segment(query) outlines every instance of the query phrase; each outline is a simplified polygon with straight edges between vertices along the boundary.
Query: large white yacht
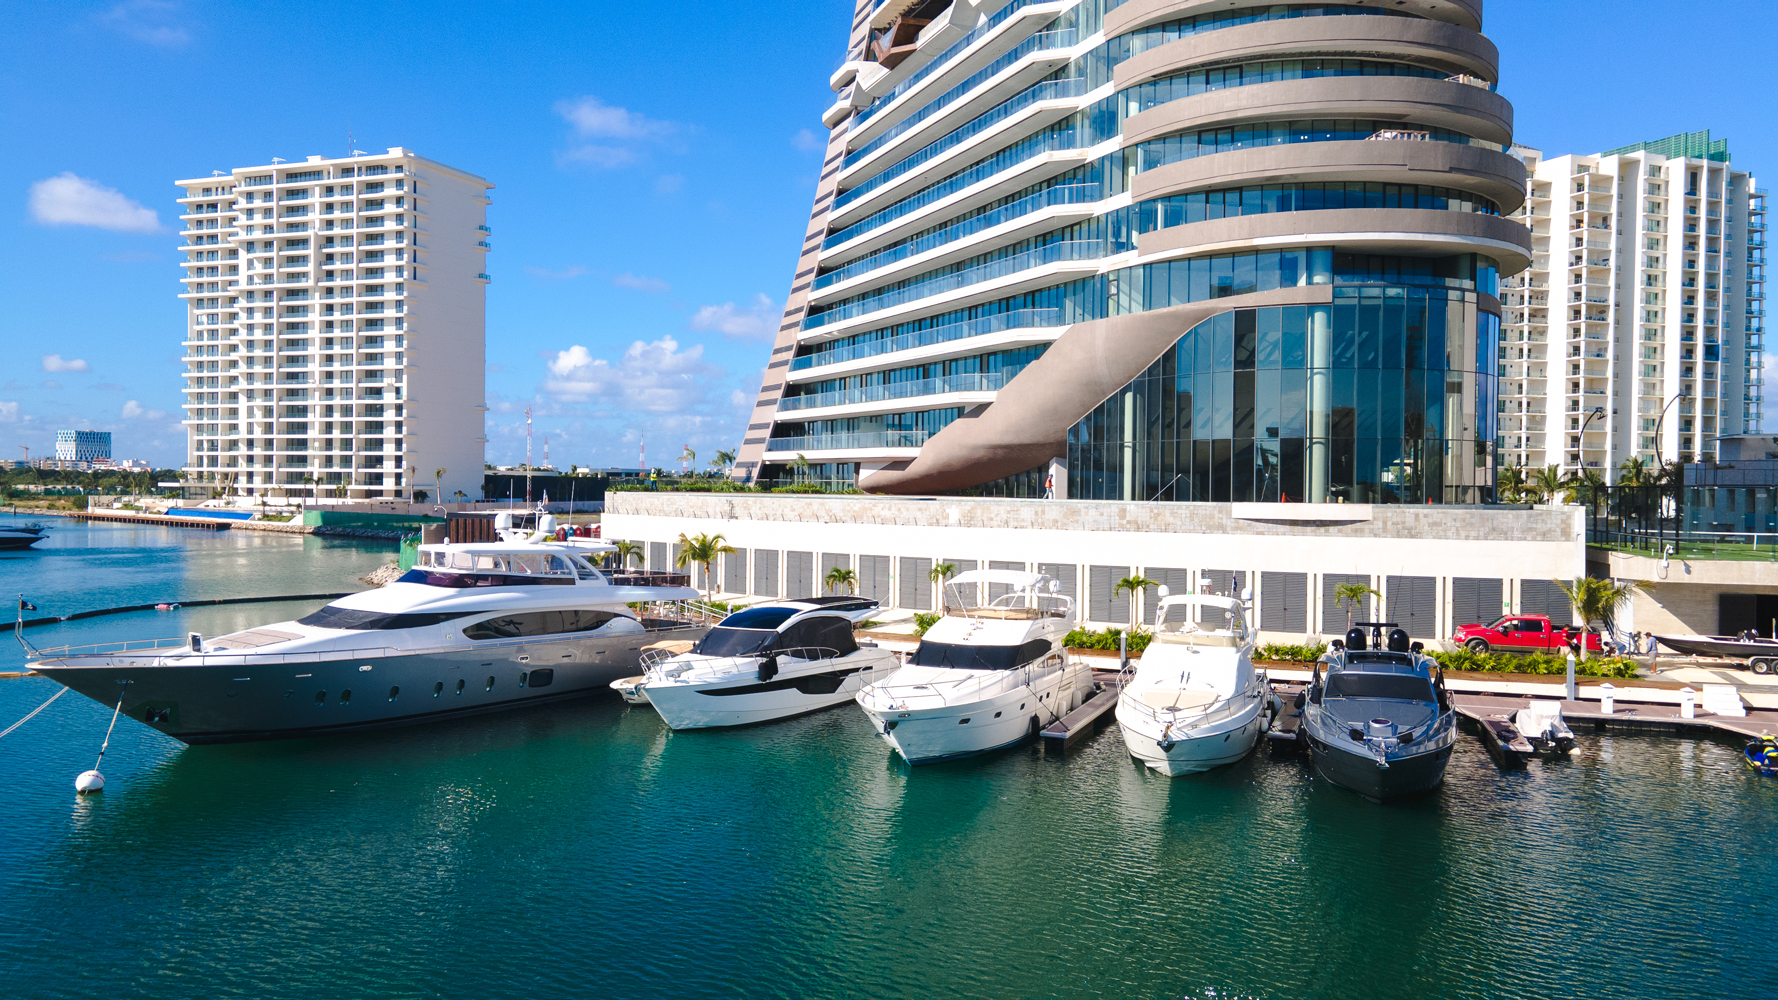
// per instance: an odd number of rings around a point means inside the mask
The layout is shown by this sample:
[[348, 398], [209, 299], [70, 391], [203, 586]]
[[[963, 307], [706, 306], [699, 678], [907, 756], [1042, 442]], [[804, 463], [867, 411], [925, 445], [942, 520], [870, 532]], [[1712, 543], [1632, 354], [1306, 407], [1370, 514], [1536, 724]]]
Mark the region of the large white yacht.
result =
[[121, 698], [124, 713], [186, 743], [198, 744], [294, 737], [403, 724], [545, 702], [605, 690], [611, 680], [634, 672], [643, 646], [664, 639], [699, 639], [718, 616], [702, 615], [684, 576], [624, 572], [607, 577], [593, 562], [615, 546], [588, 539], [555, 540], [554, 518], [544, 515], [533, 532], [512, 528], [510, 517], [496, 518], [499, 542], [422, 544], [414, 569], [387, 586], [342, 598], [303, 618], [220, 636], [33, 651], [30, 668], [110, 707]]
[[852, 597], [816, 597], [759, 605], [734, 613], [717, 624], [688, 652], [644, 653], [645, 672], [637, 686], [673, 730], [745, 725], [790, 717], [849, 702], [864, 685], [887, 674], [898, 664], [895, 654], [872, 645], [860, 646], [853, 635], [855, 624], [879, 609], [877, 601]]
[[1138, 662], [1125, 671], [1115, 713], [1129, 754], [1156, 770], [1171, 776], [1200, 772], [1238, 760], [1252, 750], [1268, 725], [1268, 709], [1278, 708], [1264, 672], [1255, 670], [1252, 660], [1254, 637], [1248, 626], [1245, 604], [1237, 598], [1207, 595], [1168, 596], [1162, 587], [1152, 639]]
[[[1067, 664], [1063, 641], [1075, 622], [1074, 600], [1056, 593], [1056, 582], [1045, 575], [1005, 570], [980, 570], [960, 574], [945, 584], [943, 616], [929, 628], [903, 667], [859, 692], [856, 700], [873, 721], [879, 734], [911, 764], [931, 763], [1010, 746], [1032, 736], [1091, 696], [1091, 667]], [[982, 589], [1006, 591], [984, 603]]]

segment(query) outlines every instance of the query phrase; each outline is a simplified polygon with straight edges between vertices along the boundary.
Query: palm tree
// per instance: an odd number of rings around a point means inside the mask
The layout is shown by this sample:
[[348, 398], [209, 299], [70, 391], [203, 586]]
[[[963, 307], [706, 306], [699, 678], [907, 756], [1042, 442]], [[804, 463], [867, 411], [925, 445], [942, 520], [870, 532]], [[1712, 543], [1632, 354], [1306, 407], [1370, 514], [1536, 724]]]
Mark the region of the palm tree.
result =
[[644, 553], [644, 546], [640, 541], [620, 540], [614, 543], [614, 551], [610, 554], [616, 557], [620, 569], [627, 568], [632, 557], [640, 560]]
[[709, 463], [712, 469], [719, 471], [729, 468], [736, 461], [737, 451], [725, 449], [717, 451]]
[[[1609, 632], [1614, 627], [1615, 615], [1619, 607], [1629, 600], [1635, 587], [1633, 583], [1618, 583], [1602, 578], [1582, 577], [1571, 581], [1554, 581], [1566, 595], [1585, 627], [1589, 627], [1595, 622], [1601, 622]], [[1585, 661], [1588, 651], [1584, 637], [1580, 644], [1580, 658]]]
[[1382, 597], [1379, 592], [1367, 585], [1359, 583], [1339, 584], [1335, 589], [1336, 603], [1346, 609], [1348, 631], [1352, 626], [1352, 614], [1355, 609], [1370, 596]]
[[434, 468], [435, 483], [434, 502], [443, 504], [444, 500], [444, 496], [441, 483], [442, 477], [448, 469], [442, 468]]
[[810, 465], [805, 455], [801, 453], [797, 453], [791, 464], [797, 471], [797, 481], [802, 482], [807, 482]]
[[688, 537], [682, 533], [678, 539], [679, 550], [676, 559], [676, 567], [683, 568], [692, 563], [700, 565], [704, 570], [705, 602], [711, 601], [712, 565], [720, 555], [736, 552], [734, 548], [726, 544], [724, 536], [720, 534], [712, 535], [700, 534]]
[[1160, 586], [1157, 582], [1142, 575], [1138, 574], [1119, 579], [1114, 586], [1114, 598], [1126, 592], [1130, 595], [1129, 611], [1131, 632], [1138, 631], [1138, 592], [1146, 588]]
[[1564, 489], [1566, 483], [1559, 467], [1552, 464], [1535, 472], [1531, 478], [1529, 488], [1547, 502], [1555, 502], [1556, 495]]
[[1583, 503], [1592, 504], [1596, 498], [1606, 485], [1597, 471], [1589, 468], [1585, 468], [1567, 477], [1565, 483], [1569, 490], [1568, 503]]
[[310, 488], [312, 502], [316, 497], [315, 485], [317, 481], [314, 475], [310, 474], [305, 474], [302, 478], [302, 483], [306, 486]]
[[696, 453], [689, 445], [685, 445], [681, 457], [681, 461], [686, 462], [691, 469], [695, 472], [695, 465]]
[[957, 571], [956, 565], [949, 563], [938, 563], [929, 570], [928, 576], [931, 583], [940, 589], [940, 596], [941, 608], [946, 606], [945, 599], [944, 583], [951, 576], [955, 575]]
[[850, 594], [857, 594], [857, 575], [852, 569], [837, 566], [829, 570], [825, 578], [826, 589], [831, 593], [840, 586], [844, 586]]
[[1497, 479], [1497, 489], [1501, 499], [1506, 502], [1517, 502], [1523, 497], [1527, 486], [1523, 468], [1518, 466], [1511, 466], [1500, 469]]
[[1654, 474], [1652, 469], [1638, 457], [1632, 457], [1624, 460], [1619, 467], [1618, 485], [1627, 486], [1645, 486], [1650, 484], [1650, 479]]

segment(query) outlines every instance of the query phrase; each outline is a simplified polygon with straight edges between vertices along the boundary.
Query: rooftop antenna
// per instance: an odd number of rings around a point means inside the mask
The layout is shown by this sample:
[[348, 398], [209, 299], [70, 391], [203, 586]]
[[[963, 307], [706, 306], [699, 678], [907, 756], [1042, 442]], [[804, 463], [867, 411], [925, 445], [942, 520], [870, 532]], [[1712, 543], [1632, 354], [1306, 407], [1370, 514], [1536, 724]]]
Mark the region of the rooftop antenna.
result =
[[527, 423], [527, 440], [526, 463], [527, 505], [531, 504], [532, 448], [531, 444], [532, 426], [531, 408], [527, 408], [525, 412]]
[[273, 157], [271, 161], [274, 164], [279, 164], [287, 161], [282, 158], [277, 157]]
[[219, 170], [212, 170], [212, 176], [227, 176], [226, 172]]

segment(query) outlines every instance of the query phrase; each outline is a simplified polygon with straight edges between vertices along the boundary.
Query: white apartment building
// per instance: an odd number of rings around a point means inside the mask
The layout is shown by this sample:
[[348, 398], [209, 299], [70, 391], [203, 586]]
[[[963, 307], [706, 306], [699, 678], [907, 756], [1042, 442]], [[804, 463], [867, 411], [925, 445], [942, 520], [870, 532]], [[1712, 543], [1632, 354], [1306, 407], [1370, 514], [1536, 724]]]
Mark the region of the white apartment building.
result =
[[396, 147], [383, 154], [265, 164], [174, 182], [182, 188], [183, 298], [187, 305], [185, 388], [189, 478], [228, 493], [351, 499], [402, 498], [423, 502], [480, 496], [484, 458], [485, 295], [490, 229], [486, 223], [489, 181]]
[[1527, 200], [1515, 216], [1532, 230], [1533, 260], [1530, 269], [1500, 283], [1503, 312], [1500, 382], [1499, 462], [1502, 467], [1593, 469], [1609, 482], [1628, 458], [1648, 463], [1715, 459], [1717, 437], [1760, 430], [1766, 229], [1765, 198], [1751, 174], [1731, 168], [1726, 140], [1712, 140], [1704, 130], [1585, 156], [1545, 157], [1538, 149], [1514, 148], [1528, 169]]

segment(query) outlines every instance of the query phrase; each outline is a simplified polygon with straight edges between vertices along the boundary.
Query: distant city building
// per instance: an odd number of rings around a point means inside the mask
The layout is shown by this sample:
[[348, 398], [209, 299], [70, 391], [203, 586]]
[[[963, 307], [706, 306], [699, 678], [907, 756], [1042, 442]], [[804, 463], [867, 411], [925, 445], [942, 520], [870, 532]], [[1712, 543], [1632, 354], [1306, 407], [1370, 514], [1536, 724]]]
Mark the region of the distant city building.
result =
[[189, 447], [185, 470], [193, 479], [251, 495], [315, 489], [356, 498], [430, 497], [439, 478], [445, 495], [480, 492], [484, 447], [485, 294], [490, 182], [395, 146], [385, 154], [239, 167], [228, 174], [180, 181], [187, 318], [185, 392]]
[[1529, 170], [1525, 206], [1513, 216], [1532, 229], [1533, 257], [1530, 269], [1503, 282], [1500, 457], [1501, 465], [1596, 469], [1606, 478], [1628, 458], [1646, 462], [1715, 458], [1718, 436], [1759, 432], [1761, 422], [1766, 219], [1765, 195], [1751, 174], [1731, 168], [1727, 143], [1704, 130], [1593, 154], [1547, 157], [1532, 148], [1515, 149]]
[[88, 462], [109, 461], [111, 457], [112, 441], [112, 432], [85, 430], [57, 430], [56, 455], [58, 460]]
[[1526, 169], [1511, 154], [1513, 106], [1498, 90], [1500, 59], [1475, 0], [1258, 5], [1099, 0], [1034, 4], [953, 0], [856, 0], [845, 59], [829, 80], [837, 98], [821, 119], [830, 132], [785, 309], [733, 475], [765, 482], [806, 480], [873, 491], [1176, 501], [1478, 502], [1494, 494], [1500, 278], [1527, 266], [1531, 237], [1517, 219]]

